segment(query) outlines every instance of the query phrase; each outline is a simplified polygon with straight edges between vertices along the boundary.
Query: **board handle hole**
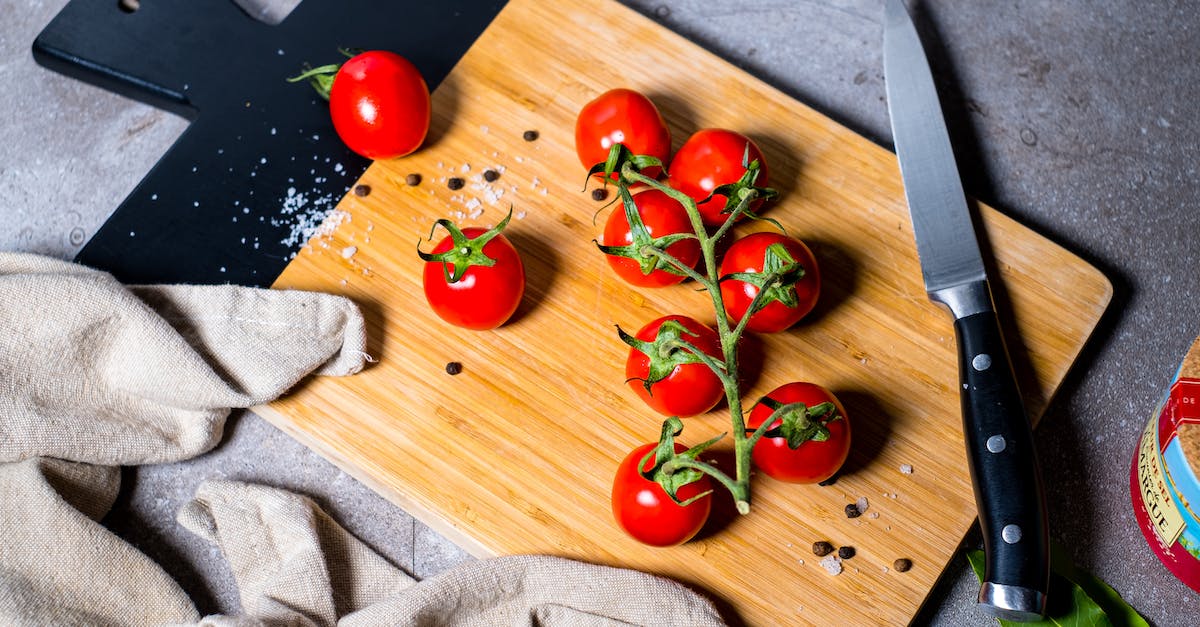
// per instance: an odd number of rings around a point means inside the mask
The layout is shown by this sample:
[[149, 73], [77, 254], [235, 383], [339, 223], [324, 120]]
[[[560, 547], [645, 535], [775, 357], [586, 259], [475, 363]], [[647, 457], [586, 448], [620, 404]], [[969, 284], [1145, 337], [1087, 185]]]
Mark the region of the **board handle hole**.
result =
[[134, 13], [140, 9], [140, 0], [118, 0], [117, 4], [119, 9], [123, 12], [128, 13]]

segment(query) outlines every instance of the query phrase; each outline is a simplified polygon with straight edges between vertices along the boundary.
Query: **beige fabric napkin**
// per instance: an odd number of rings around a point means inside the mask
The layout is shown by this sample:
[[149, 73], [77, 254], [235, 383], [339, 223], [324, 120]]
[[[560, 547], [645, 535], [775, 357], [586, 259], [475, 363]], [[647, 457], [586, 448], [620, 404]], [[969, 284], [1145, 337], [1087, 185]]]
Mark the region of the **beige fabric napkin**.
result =
[[110, 509], [119, 489], [119, 466], [188, 459], [216, 446], [230, 409], [268, 402], [310, 374], [344, 376], [360, 371], [366, 359], [363, 319], [351, 301], [330, 295], [224, 286], [123, 286], [107, 274], [58, 260], [24, 254], [0, 253], [0, 623], [22, 625], [162, 624], [247, 625], [720, 625], [722, 620], [707, 599], [676, 583], [642, 573], [541, 556], [518, 556], [474, 561], [418, 584], [352, 536], [305, 497], [277, 489], [227, 481], [206, 481], [177, 518], [187, 529], [219, 545], [235, 575], [242, 599], [242, 615], [201, 617], [182, 589], [157, 565], [96, 522]]

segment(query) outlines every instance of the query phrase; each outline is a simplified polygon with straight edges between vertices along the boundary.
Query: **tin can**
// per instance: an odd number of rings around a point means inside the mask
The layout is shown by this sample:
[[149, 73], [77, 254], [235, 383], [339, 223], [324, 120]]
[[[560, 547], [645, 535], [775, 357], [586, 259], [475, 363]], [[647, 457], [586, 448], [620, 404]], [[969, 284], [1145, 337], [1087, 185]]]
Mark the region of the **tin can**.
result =
[[1200, 337], [1191, 348], [1165, 396], [1143, 431], [1132, 463], [1130, 479], [1132, 501], [1137, 522], [1151, 549], [1172, 573], [1195, 591], [1200, 592], [1200, 479], [1196, 473], [1200, 468]]

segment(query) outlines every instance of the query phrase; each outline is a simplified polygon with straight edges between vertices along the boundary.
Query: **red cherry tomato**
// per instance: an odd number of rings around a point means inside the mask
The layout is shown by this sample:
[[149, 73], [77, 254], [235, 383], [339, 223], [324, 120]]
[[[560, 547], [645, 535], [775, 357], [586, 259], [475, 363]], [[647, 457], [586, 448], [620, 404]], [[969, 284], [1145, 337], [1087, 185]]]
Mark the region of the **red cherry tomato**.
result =
[[[772, 288], [767, 304], [751, 315], [746, 327], [753, 331], [764, 333], [780, 332], [794, 325], [814, 308], [820, 293], [820, 272], [812, 252], [803, 242], [777, 233], [762, 232], [749, 235], [734, 242], [725, 253], [720, 266], [721, 277], [736, 273], [763, 273], [768, 261], [778, 265], [781, 259], [770, 246], [777, 245], [805, 270], [803, 276], [789, 286], [786, 282]], [[756, 283], [735, 279], [727, 279], [721, 282], [721, 292], [726, 312], [735, 323], [744, 316], [761, 288]], [[786, 303], [787, 299], [794, 299], [792, 306]]]
[[[668, 170], [669, 184], [698, 202], [709, 196], [717, 186], [737, 182], [747, 171], [742, 165], [746, 150], [749, 145], [749, 162], [756, 160], [760, 163], [760, 174], [755, 182], [755, 186], [764, 187], [768, 185], [768, 172], [766, 162], [760, 150], [754, 142], [745, 136], [733, 131], [715, 128], [701, 129], [693, 134], [675, 154]], [[706, 202], [700, 202], [698, 208], [705, 224], [709, 226], [718, 226], [724, 223], [727, 216], [720, 213], [725, 207], [726, 197], [718, 194]], [[750, 210], [756, 210], [762, 201], [756, 201], [751, 204]]]
[[[681, 544], [693, 538], [705, 524], [711, 511], [711, 495], [707, 495], [685, 506], [677, 504], [658, 483], [644, 478], [638, 470], [638, 462], [657, 447], [653, 443], [638, 447], [625, 457], [617, 469], [612, 490], [612, 511], [619, 526], [633, 538], [647, 545], [663, 547]], [[675, 493], [681, 502], [713, 489], [709, 477], [703, 476], [698, 480], [680, 487]], [[652, 454], [642, 470], [649, 471], [654, 467], [654, 458]], [[677, 454], [687, 449], [682, 444], [674, 443]]]
[[[673, 234], [694, 232], [685, 208], [660, 190], [649, 189], [632, 196], [640, 217], [650, 238], [658, 238]], [[686, 277], [660, 269], [655, 269], [645, 275], [640, 260], [606, 253], [607, 262], [619, 276], [630, 284], [641, 287], [661, 287], [682, 282]], [[627, 219], [623, 205], [619, 203], [612, 208], [603, 233], [603, 245], [615, 247], [634, 246], [639, 247], [647, 242], [638, 240]], [[690, 267], [694, 267], [702, 254], [699, 243], [696, 239], [684, 239], [665, 247], [666, 252]], [[666, 262], [659, 259], [660, 267], [666, 267]]]
[[[838, 418], [824, 423], [830, 435], [825, 441], [807, 440], [792, 450], [784, 437], [764, 437], [757, 442], [752, 452], [753, 463], [769, 476], [782, 481], [794, 483], [817, 483], [832, 477], [847, 459], [851, 441], [851, 429], [849, 419], [840, 402], [827, 390], [816, 384], [804, 382], [794, 382], [778, 387], [766, 396], [781, 404], [801, 402], [811, 408], [825, 402], [831, 402], [836, 409]], [[770, 417], [774, 410], [760, 401], [753, 408], [747, 420], [747, 427], [755, 429]], [[777, 420], [771, 427], [778, 427], [781, 421]]]
[[[724, 398], [724, 389], [720, 380], [707, 365], [698, 362], [678, 363], [671, 367], [669, 361], [664, 361], [665, 377], [651, 384], [648, 392], [644, 383], [651, 375], [654, 364], [650, 356], [638, 349], [632, 347], [627, 358], [625, 374], [630, 386], [638, 396], [657, 412], [669, 416], [690, 417], [708, 412]], [[671, 315], [654, 320], [639, 330], [635, 337], [644, 342], [655, 342], [664, 324], [671, 320], [685, 330], [677, 336], [712, 357], [719, 363], [723, 360], [719, 338], [714, 330], [690, 317]], [[669, 357], [658, 356], [654, 359], [685, 359], [687, 350], [677, 349], [676, 354]]]
[[[589, 169], [598, 163], [606, 162], [612, 145], [622, 143], [635, 154], [655, 156], [666, 165], [670, 157], [671, 143], [669, 129], [655, 105], [644, 94], [628, 89], [614, 89], [604, 93], [584, 106], [577, 117], [575, 132], [576, 151], [583, 166]], [[654, 179], [661, 172], [661, 168], [648, 168], [642, 173]]]
[[[525, 287], [524, 269], [520, 256], [509, 240], [499, 233], [482, 247], [482, 254], [496, 261], [493, 266], [471, 265], [457, 281], [451, 282], [446, 278], [447, 263], [425, 261], [423, 276], [424, 293], [430, 306], [439, 317], [453, 325], [475, 330], [484, 330], [496, 328], [508, 320], [518, 307]], [[433, 248], [431, 255], [449, 251], [453, 244], [452, 236], [446, 236]], [[462, 230], [462, 234], [470, 241], [485, 233], [486, 229], [470, 227]], [[449, 268], [452, 275], [455, 269]]]
[[422, 75], [411, 62], [397, 54], [385, 51], [368, 51], [354, 56], [343, 64], [335, 76], [329, 94], [330, 113], [335, 130], [348, 148], [369, 159], [385, 159], [406, 155], [414, 151], [422, 144], [429, 128], [431, 116], [430, 94]]

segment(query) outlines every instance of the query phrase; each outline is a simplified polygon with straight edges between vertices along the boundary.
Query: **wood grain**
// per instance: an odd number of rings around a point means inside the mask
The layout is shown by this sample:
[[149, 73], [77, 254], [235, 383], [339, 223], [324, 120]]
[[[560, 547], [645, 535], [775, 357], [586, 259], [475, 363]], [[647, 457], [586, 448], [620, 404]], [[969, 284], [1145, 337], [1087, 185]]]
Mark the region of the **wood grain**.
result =
[[[341, 225], [309, 242], [274, 286], [345, 294], [363, 306], [376, 365], [351, 378], [314, 380], [260, 412], [277, 425], [476, 555], [543, 553], [661, 573], [702, 589], [747, 624], [903, 624], [915, 614], [975, 517], [961, 430], [951, 318], [925, 298], [894, 155], [616, 3], [511, 1], [434, 94], [434, 118], [428, 145], [410, 157], [375, 163], [362, 177], [370, 196], [347, 195], [339, 204]], [[790, 380], [813, 380], [835, 391], [853, 419], [855, 447], [839, 480], [829, 487], [784, 485], [764, 477], [755, 480], [752, 514], [738, 518], [725, 498], [700, 539], [673, 549], [648, 549], [625, 537], [611, 521], [608, 502], [612, 472], [628, 449], [656, 438], [661, 421], [623, 385], [624, 349], [613, 326], [634, 330], [659, 315], [678, 312], [712, 320], [706, 297], [685, 286], [656, 290], [631, 289], [614, 276], [592, 242], [605, 216], [583, 187], [584, 171], [573, 151], [573, 118], [584, 102], [617, 85], [645, 91], [663, 109], [677, 146], [695, 129], [712, 126], [738, 129], [760, 143], [782, 196], [769, 213], [814, 249], [823, 274], [825, 291], [815, 313], [790, 332], [745, 341], [748, 399]], [[997, 288], [1029, 411], [1040, 416], [1111, 299], [1111, 285], [1099, 272], [1059, 246], [985, 206], [977, 208], [994, 256]], [[461, 331], [438, 320], [424, 304], [415, 246], [441, 216], [466, 224], [494, 225], [512, 205], [515, 217], [507, 232], [526, 260], [527, 295], [514, 320], [494, 332]], [[828, 575], [809, 548], [818, 539], [858, 549], [840, 576]], [[694, 444], [729, 428], [726, 408], [688, 421], [683, 440]], [[871, 502], [867, 515], [847, 520], [842, 508], [862, 496]], [[479, 177], [485, 168], [504, 169], [490, 189]], [[444, 182], [448, 176], [465, 176], [467, 187], [451, 192]], [[896, 574], [892, 561], [911, 557], [913, 570]], [[450, 377], [443, 368], [450, 360], [463, 363], [463, 374]], [[419, 187], [404, 184], [409, 172], [425, 177]], [[539, 130], [538, 141], [523, 141], [524, 130]]]

